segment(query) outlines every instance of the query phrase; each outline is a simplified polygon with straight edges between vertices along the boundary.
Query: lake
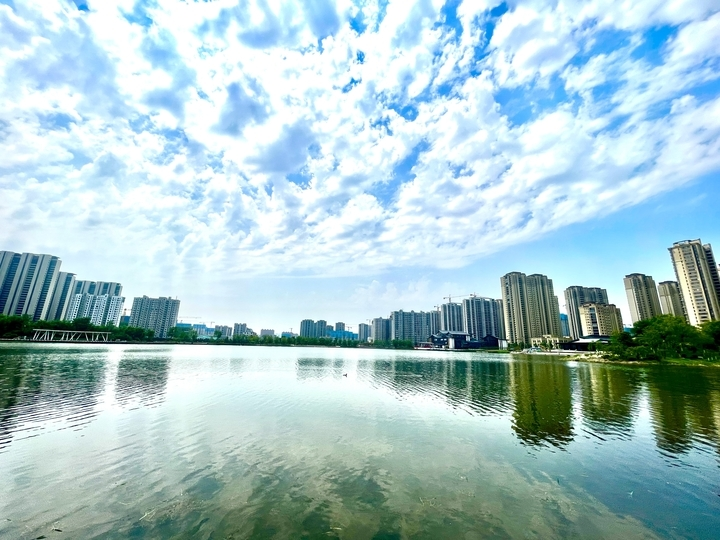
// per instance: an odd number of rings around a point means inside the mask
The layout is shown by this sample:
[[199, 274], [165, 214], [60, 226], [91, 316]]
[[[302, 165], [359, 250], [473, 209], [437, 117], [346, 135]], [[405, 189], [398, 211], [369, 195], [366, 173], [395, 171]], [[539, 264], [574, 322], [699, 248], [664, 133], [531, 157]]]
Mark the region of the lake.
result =
[[210, 346], [10, 344], [0, 344], [0, 538], [163, 538], [294, 539], [657, 538], [720, 538], [720, 368], [607, 365], [478, 353]]

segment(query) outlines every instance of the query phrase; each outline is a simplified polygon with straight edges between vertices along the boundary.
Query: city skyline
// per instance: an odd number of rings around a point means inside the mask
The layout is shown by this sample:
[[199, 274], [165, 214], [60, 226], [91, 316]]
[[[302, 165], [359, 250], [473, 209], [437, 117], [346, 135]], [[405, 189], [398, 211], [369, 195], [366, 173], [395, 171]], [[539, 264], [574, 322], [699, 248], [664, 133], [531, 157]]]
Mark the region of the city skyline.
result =
[[427, 311], [451, 293], [498, 298], [497, 277], [516, 270], [551, 276], [557, 293], [574, 284], [602, 287], [631, 321], [618, 277], [641, 272], [660, 282], [676, 279], [667, 269], [667, 245], [697, 236], [717, 245], [720, 223], [714, 201], [720, 199], [720, 73], [715, 42], [720, 15], [706, 2], [675, 10], [656, 0], [640, 0], [627, 10], [619, 4], [547, 5], [462, 1], [246, 2], [253, 16], [241, 17], [236, 0], [209, 2], [132, 1], [133, 7], [102, 1], [37, 2], [0, 2], [0, 29], [3, 36], [0, 132], [5, 150], [0, 168], [0, 243], [7, 251], [60, 254], [66, 269], [80, 276], [122, 276], [125, 297], [173, 295], [183, 299], [181, 315], [230, 324], [242, 319], [255, 328], [290, 329], [306, 316], [358, 322], [399, 309]]

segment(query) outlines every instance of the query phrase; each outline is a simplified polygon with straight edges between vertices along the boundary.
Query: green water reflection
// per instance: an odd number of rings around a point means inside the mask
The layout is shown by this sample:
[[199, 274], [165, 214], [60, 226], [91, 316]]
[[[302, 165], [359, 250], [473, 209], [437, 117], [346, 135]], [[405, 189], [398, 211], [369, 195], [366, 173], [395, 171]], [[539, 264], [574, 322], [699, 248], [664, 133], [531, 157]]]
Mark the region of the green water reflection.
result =
[[720, 369], [678, 366], [620, 366], [498, 356], [404, 352], [185, 346], [167, 347], [0, 346], [0, 537], [37, 538], [60, 528], [67, 537], [138, 538], [591, 538], [660, 537], [715, 538], [720, 525]]

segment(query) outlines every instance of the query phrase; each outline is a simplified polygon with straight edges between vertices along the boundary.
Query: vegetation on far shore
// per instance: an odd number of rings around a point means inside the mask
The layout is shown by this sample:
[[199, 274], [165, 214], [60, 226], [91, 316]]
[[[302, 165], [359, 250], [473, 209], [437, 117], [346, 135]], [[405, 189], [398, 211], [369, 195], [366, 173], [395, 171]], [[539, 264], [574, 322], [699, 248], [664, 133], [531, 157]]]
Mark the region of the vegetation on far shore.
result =
[[140, 328], [125, 326], [117, 327], [113, 325], [97, 326], [90, 323], [90, 318], [78, 318], [73, 321], [34, 321], [28, 316], [10, 316], [0, 315], [0, 339], [29, 339], [37, 329], [61, 330], [70, 331], [110, 332], [109, 341], [149, 342], [154, 340], [154, 331]]

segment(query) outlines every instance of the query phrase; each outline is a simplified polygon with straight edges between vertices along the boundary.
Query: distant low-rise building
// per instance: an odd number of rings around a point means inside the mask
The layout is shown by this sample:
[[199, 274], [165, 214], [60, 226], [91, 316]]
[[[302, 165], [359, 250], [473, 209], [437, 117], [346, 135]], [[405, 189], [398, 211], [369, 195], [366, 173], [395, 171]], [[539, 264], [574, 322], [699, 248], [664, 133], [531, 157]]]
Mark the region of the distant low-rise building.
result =
[[260, 333], [260, 337], [275, 337], [275, 333], [274, 329], [261, 329]]

